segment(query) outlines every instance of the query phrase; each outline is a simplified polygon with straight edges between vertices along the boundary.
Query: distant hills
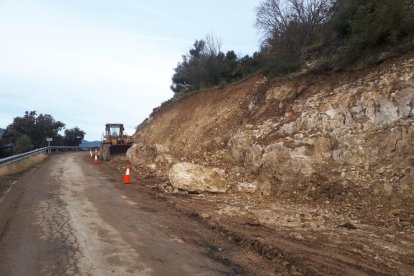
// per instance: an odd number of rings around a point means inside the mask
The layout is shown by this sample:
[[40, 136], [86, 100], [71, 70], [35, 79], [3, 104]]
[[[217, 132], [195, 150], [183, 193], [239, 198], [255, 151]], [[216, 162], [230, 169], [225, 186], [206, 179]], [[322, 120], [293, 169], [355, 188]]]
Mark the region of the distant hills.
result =
[[82, 140], [81, 144], [79, 145], [82, 147], [100, 147], [101, 143], [101, 141], [92, 141]]
[[5, 131], [5, 129], [0, 128], [0, 138], [2, 136]]

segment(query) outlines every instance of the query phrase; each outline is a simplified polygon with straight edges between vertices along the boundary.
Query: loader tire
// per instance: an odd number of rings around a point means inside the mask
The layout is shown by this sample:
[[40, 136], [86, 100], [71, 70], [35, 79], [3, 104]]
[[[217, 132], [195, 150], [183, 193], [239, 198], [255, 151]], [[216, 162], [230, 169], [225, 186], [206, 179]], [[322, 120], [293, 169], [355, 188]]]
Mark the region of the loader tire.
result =
[[111, 145], [109, 144], [103, 144], [101, 149], [102, 155], [102, 159], [105, 161], [109, 161], [111, 158], [110, 153], [110, 149]]

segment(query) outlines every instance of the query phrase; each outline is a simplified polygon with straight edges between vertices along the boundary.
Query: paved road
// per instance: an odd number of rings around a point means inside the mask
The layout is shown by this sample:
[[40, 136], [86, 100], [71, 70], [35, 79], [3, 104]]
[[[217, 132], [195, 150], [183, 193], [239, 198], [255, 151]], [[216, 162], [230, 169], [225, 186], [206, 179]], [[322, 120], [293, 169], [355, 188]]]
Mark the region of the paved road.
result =
[[187, 231], [185, 240], [180, 236], [180, 232], [169, 229], [172, 220], [180, 224], [179, 218], [168, 218], [150, 206], [150, 202], [138, 193], [136, 185], [122, 185], [119, 180], [123, 177], [103, 173], [99, 165], [95, 165], [80, 152], [53, 156], [41, 165], [25, 174], [15, 183], [0, 205], [0, 275], [223, 275], [236, 274], [234, 267], [212, 257], [207, 248], [201, 244], [187, 242], [198, 238], [188, 238], [188, 235], [197, 235], [196, 231]]

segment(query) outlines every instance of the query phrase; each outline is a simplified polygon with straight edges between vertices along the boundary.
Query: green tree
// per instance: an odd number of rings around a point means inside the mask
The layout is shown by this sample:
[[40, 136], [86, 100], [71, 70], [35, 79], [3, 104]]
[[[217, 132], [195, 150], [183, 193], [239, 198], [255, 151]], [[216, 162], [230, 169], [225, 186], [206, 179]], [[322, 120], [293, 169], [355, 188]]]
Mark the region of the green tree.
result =
[[408, 37], [413, 36], [414, 32], [414, 14], [413, 7], [409, 6], [412, 1], [402, 0], [338, 0], [335, 5], [332, 21], [333, 34], [335, 38], [344, 41], [344, 50], [342, 54], [342, 61], [345, 65], [354, 63], [364, 56], [371, 55], [373, 50], [386, 47], [394, 46], [399, 44]]
[[57, 139], [59, 136], [58, 132], [64, 128], [65, 124], [59, 121], [56, 121], [50, 114], [39, 114], [38, 116], [36, 111], [26, 111], [24, 116], [14, 118], [13, 123], [9, 125], [0, 140], [2, 144], [6, 147], [12, 146], [12, 153], [15, 154], [24, 150], [29, 150], [35, 148], [40, 148], [48, 145], [46, 139], [47, 138]]
[[203, 40], [196, 40], [186, 56], [184, 54], [182, 62], [177, 64], [172, 80], [171, 90], [176, 93], [180, 93], [189, 90], [196, 90], [231, 82], [241, 78], [248, 72], [252, 72], [250, 70], [242, 68], [252, 63], [242, 62], [233, 51], [228, 51], [226, 54], [221, 51], [221, 41], [210, 34]]
[[5, 137], [3, 134], [2, 137], [0, 139], [0, 158], [2, 158], [7, 157], [13, 154], [13, 150], [12, 146]]
[[65, 145], [70, 146], [79, 146], [84, 138], [85, 134], [85, 132], [79, 128], [77, 127], [73, 127], [75, 128], [67, 129], [64, 131], [65, 135], [64, 137]]
[[19, 136], [16, 139], [15, 145], [13, 151], [14, 154], [17, 154], [27, 152], [33, 149], [33, 145], [31, 140], [30, 137], [24, 134]]
[[186, 90], [197, 90], [201, 88], [207, 87], [212, 85], [212, 80], [217, 72], [213, 72], [214, 63], [216, 58], [215, 54], [215, 50], [209, 49], [208, 48], [205, 40], [196, 40], [193, 45], [188, 54], [183, 56], [183, 61], [176, 66], [175, 73], [172, 78], [171, 90], [176, 93], [179, 93]]

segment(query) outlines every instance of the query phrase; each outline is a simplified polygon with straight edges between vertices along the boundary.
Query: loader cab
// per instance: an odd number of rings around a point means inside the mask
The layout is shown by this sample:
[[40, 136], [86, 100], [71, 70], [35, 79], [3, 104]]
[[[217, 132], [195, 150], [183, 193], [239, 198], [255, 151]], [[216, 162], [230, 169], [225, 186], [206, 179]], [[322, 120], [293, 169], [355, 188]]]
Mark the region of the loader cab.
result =
[[124, 129], [123, 124], [106, 124], [106, 130], [105, 137], [110, 138], [118, 138], [123, 136], [123, 133]]
[[123, 140], [124, 132], [124, 128], [123, 124], [106, 124], [104, 137], [103, 142], [105, 144], [117, 145], [118, 144], [124, 144], [124, 138]]

